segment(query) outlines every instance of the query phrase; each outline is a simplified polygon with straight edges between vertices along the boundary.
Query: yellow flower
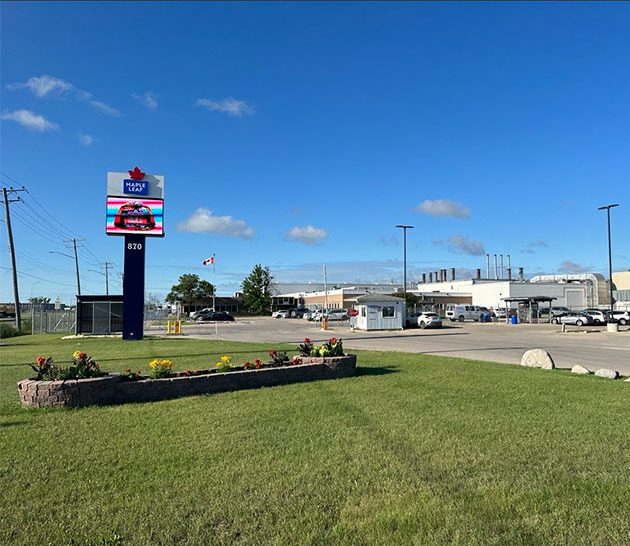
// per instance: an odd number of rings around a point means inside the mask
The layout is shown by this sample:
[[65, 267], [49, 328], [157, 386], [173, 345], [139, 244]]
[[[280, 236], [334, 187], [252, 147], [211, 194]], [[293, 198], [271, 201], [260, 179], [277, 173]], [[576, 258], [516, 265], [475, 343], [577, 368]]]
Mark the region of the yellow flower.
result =
[[224, 355], [220, 357], [221, 362], [225, 363], [229, 363], [231, 361], [231, 357], [227, 355]]

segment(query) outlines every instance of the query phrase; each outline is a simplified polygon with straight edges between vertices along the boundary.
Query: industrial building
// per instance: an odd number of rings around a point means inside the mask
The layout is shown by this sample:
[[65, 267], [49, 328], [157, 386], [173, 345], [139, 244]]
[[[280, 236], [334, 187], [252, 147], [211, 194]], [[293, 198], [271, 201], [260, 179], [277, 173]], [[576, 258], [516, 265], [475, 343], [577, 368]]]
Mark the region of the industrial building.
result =
[[600, 274], [592, 273], [561, 275], [538, 275], [526, 281], [520, 268], [518, 279], [504, 278], [481, 278], [481, 272], [477, 269], [477, 278], [455, 280], [455, 270], [451, 269], [450, 279], [446, 277], [448, 270], [444, 269], [437, 272], [423, 275], [422, 280], [412, 292], [425, 300], [432, 300], [439, 309], [446, 303], [465, 303], [492, 308], [515, 308], [517, 304], [513, 301], [506, 304], [506, 300], [518, 298], [522, 299], [553, 298], [553, 306], [567, 307], [573, 310], [579, 310], [589, 307], [604, 307], [610, 304], [608, 281]]

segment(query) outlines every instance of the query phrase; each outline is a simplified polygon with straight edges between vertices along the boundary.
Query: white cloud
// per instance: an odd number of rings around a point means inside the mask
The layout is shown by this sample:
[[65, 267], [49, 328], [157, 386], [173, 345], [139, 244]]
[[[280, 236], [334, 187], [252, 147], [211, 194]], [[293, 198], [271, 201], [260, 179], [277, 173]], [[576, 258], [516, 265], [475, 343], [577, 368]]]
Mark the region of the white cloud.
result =
[[11, 112], [5, 112], [0, 117], [1, 119], [14, 121], [19, 124], [29, 129], [43, 132], [51, 130], [55, 130], [59, 128], [57, 124], [48, 120], [43, 116], [35, 113], [29, 110], [22, 109]]
[[113, 116], [120, 116], [120, 112], [115, 108], [99, 100], [95, 99], [91, 93], [77, 88], [69, 82], [47, 75], [32, 77], [25, 82], [21, 83], [8, 84], [6, 88], [13, 90], [25, 88], [28, 89], [40, 98], [53, 94], [59, 96], [69, 92], [79, 101], [88, 103], [98, 110]]
[[80, 132], [78, 134], [78, 138], [81, 143], [82, 144], [86, 147], [88, 147], [94, 142], [94, 138], [90, 135]]
[[177, 225], [177, 230], [198, 233], [207, 233], [247, 239], [253, 238], [255, 234], [255, 230], [244, 221], [235, 219], [230, 216], [215, 216], [212, 211], [204, 207], [200, 207], [187, 219]]
[[159, 104], [156, 94], [150, 91], [148, 91], [140, 95], [134, 93], [132, 96], [136, 101], [151, 111], [155, 111]]
[[290, 229], [285, 236], [286, 239], [301, 242], [307, 245], [315, 245], [327, 237], [327, 231], [321, 228], [317, 228], [310, 225], [302, 227], [295, 226]]
[[210, 111], [217, 111], [235, 117], [242, 117], [246, 115], [252, 115], [254, 112], [254, 107], [245, 101], [236, 99], [232, 97], [219, 100], [199, 98], [194, 105], [205, 107]]
[[73, 88], [72, 84], [60, 79], [47, 75], [44, 75], [36, 77], [32, 77], [24, 83], [7, 84], [7, 88], [11, 90], [27, 88], [37, 96], [41, 98], [51, 93], [62, 94], [72, 89]]
[[583, 273], [588, 272], [591, 270], [587, 267], [568, 260], [564, 260], [558, 267], [558, 271], [564, 273]]
[[457, 218], [468, 218], [470, 215], [470, 209], [454, 201], [439, 199], [441, 200], [425, 200], [415, 208], [416, 212], [427, 214], [433, 216], [439, 216]]
[[448, 251], [454, 253], [462, 253], [475, 256], [486, 254], [484, 245], [481, 241], [469, 239], [461, 235], [454, 235], [449, 237], [447, 242], [440, 240], [433, 240], [432, 242], [434, 246], [447, 247]]

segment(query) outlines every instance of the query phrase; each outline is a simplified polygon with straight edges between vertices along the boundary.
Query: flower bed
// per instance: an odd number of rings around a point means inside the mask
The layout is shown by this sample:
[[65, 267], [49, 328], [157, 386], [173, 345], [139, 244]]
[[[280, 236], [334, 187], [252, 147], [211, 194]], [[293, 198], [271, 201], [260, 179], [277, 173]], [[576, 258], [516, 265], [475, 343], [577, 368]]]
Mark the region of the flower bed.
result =
[[146, 377], [129, 369], [123, 374], [114, 373], [87, 378], [60, 380], [27, 379], [17, 383], [21, 404], [31, 407], [76, 407], [162, 400], [194, 395], [272, 386], [290, 383], [344, 377], [354, 374], [356, 367], [356, 355], [326, 356], [302, 356], [289, 359], [285, 354], [270, 350], [271, 362], [263, 363], [259, 360], [239, 366], [230, 366], [230, 357], [223, 355], [214, 369], [178, 372], [171, 372], [172, 361], [154, 359], [149, 364], [153, 377]]

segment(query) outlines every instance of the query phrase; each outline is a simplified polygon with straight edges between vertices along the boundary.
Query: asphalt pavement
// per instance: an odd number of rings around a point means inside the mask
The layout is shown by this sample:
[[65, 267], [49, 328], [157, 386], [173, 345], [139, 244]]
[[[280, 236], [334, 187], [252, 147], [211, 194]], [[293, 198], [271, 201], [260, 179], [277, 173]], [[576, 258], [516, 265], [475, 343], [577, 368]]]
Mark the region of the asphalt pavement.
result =
[[[358, 349], [409, 352], [420, 354], [431, 354], [513, 364], [518, 364], [524, 352], [532, 348], [542, 348], [549, 352], [558, 368], [570, 368], [577, 363], [593, 371], [601, 367], [615, 369], [625, 376], [630, 376], [630, 327], [622, 327], [620, 333], [608, 333], [605, 327], [567, 327], [563, 334], [559, 325], [541, 324], [469, 323], [445, 323], [445, 328], [432, 330], [409, 329], [402, 331], [390, 331], [368, 332], [351, 329], [347, 323], [332, 323], [329, 331], [322, 331], [320, 324], [300, 319], [276, 319], [269, 317], [242, 318], [232, 323], [201, 324], [185, 325], [183, 329], [184, 335], [192, 338], [279, 343], [301, 343], [305, 336], [318, 343], [333, 336], [342, 338], [345, 349]], [[155, 328], [149, 333], [157, 333]]]

